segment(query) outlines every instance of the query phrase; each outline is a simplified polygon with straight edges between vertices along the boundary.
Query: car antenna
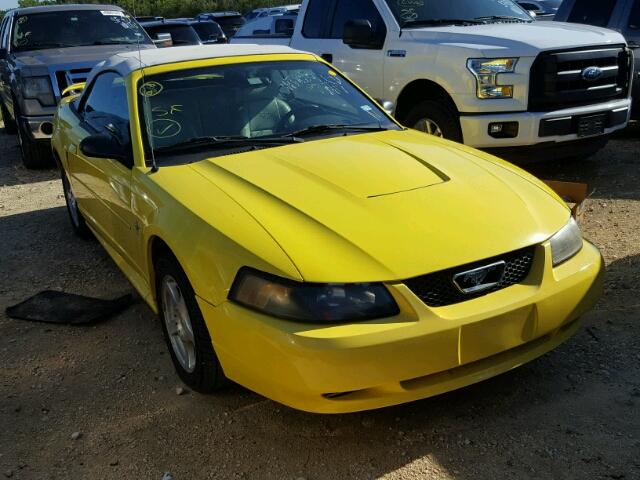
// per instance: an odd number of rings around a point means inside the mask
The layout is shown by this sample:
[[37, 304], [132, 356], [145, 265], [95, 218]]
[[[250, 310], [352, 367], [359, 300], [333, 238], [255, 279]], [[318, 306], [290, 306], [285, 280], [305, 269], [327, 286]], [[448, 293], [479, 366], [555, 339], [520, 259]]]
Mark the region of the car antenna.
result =
[[[145, 75], [143, 65], [142, 63], [141, 48], [140, 44], [142, 35], [138, 31], [137, 40], [137, 45], [139, 64], [142, 76], [142, 85], [146, 84], [145, 83]], [[151, 169], [151, 173], [155, 173], [159, 171], [159, 168], [156, 161], [153, 146], [150, 146], [151, 161], [152, 165]], [[148, 97], [143, 95], [144, 101], [148, 111], [150, 107]], [[136, 0], [133, 0], [133, 6], [134, 20], [137, 15], [136, 8]], [[147, 130], [147, 137], [150, 138], [151, 136], [146, 120], [145, 123], [145, 127]], [[144, 110], [143, 113], [144, 116]]]

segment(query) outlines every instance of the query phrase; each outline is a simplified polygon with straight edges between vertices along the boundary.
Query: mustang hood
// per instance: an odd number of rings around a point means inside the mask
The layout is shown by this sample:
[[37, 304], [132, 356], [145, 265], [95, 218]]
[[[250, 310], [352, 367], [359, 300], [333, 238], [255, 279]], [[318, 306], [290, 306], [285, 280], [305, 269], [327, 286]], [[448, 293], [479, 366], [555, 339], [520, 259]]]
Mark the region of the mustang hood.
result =
[[556, 50], [566, 48], [614, 44], [625, 44], [624, 37], [619, 33], [606, 29], [592, 26], [559, 22], [533, 22], [526, 24], [519, 23], [513, 24], [503, 23], [467, 26], [451, 26], [434, 28], [412, 29], [407, 30], [403, 38], [408, 37], [420, 42], [436, 43], [444, 46], [448, 45], [458, 48], [466, 48], [483, 56], [535, 56], [542, 50]]
[[378, 133], [339, 137], [215, 158], [190, 166], [224, 190], [259, 222], [287, 254], [307, 281], [336, 282], [399, 280], [494, 256], [544, 241], [564, 225], [569, 217], [568, 209], [526, 174], [470, 154], [452, 143], [425, 137], [418, 132], [391, 131]]

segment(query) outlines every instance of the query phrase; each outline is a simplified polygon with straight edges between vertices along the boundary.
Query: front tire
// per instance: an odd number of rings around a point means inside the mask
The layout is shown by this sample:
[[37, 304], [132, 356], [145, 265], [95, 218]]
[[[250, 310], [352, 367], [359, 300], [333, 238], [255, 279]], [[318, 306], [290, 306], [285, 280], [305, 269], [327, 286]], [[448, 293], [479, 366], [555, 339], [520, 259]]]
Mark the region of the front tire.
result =
[[407, 127], [436, 136], [458, 142], [462, 142], [462, 135], [460, 125], [458, 112], [444, 100], [427, 100], [421, 102], [411, 109], [404, 123]]
[[4, 103], [0, 103], [0, 110], [4, 124], [4, 129], [7, 134], [13, 135], [17, 133], [17, 126], [15, 121], [11, 117]]
[[89, 239], [92, 235], [81, 212], [78, 208], [77, 201], [66, 172], [61, 167], [61, 176], [65, 200], [71, 224], [75, 235], [84, 239]]
[[214, 350], [210, 335], [189, 281], [176, 259], [166, 254], [156, 262], [156, 296], [165, 339], [176, 371], [180, 378], [190, 389], [202, 393], [210, 393], [223, 387], [226, 383], [226, 379]]

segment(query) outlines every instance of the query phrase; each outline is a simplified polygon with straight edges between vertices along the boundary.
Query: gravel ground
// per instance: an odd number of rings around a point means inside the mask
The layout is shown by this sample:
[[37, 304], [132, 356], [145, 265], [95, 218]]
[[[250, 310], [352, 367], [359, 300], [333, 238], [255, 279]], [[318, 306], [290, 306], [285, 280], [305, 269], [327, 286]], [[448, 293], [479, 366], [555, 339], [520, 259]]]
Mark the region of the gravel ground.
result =
[[23, 479], [161, 479], [167, 471], [177, 480], [220, 478], [299, 479], [451, 479], [464, 480], [530, 478], [541, 479], [640, 479], [640, 277], [640, 126], [632, 127], [616, 137], [607, 148], [588, 161], [559, 164], [537, 164], [526, 167], [541, 177], [589, 182], [592, 194], [585, 207], [583, 223], [585, 234], [602, 249], [608, 268], [606, 292], [596, 309], [585, 317], [585, 328], [563, 346], [534, 362], [489, 381], [434, 398], [382, 410], [338, 416], [322, 416], [293, 411], [237, 386], [212, 397], [181, 391], [162, 338], [159, 322], [141, 302], [112, 320], [90, 327], [51, 326], [7, 319], [4, 308], [46, 288], [109, 298], [133, 290], [97, 242], [79, 240], [71, 234], [59, 179], [54, 171], [30, 172], [21, 167], [15, 139], [0, 132], [0, 460], [0, 478]]

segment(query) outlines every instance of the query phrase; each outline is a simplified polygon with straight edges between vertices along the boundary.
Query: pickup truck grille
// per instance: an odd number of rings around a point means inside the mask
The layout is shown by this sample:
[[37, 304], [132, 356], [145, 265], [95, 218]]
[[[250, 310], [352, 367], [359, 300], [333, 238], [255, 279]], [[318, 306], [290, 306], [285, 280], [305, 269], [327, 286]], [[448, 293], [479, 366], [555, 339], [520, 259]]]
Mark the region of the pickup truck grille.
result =
[[58, 90], [57, 95], [59, 96], [64, 89], [70, 85], [76, 83], [85, 82], [91, 69], [92, 68], [76, 68], [78, 69], [64, 70], [60, 70], [55, 72], [55, 77], [57, 85]]
[[[631, 69], [630, 63], [631, 55], [624, 46], [619, 45], [546, 52], [541, 53], [535, 61], [531, 69], [528, 111], [549, 111], [564, 108], [591, 104], [616, 99], [624, 98], [628, 95]], [[597, 72], [589, 79], [588, 72]]]

